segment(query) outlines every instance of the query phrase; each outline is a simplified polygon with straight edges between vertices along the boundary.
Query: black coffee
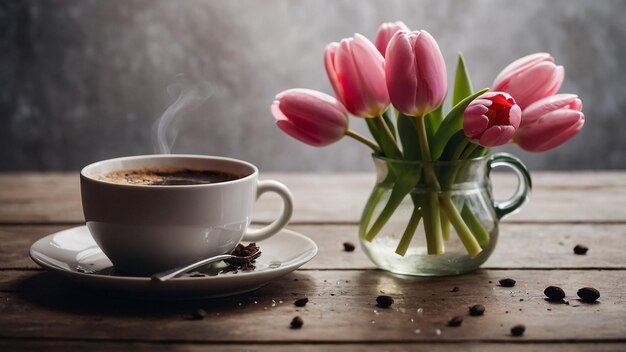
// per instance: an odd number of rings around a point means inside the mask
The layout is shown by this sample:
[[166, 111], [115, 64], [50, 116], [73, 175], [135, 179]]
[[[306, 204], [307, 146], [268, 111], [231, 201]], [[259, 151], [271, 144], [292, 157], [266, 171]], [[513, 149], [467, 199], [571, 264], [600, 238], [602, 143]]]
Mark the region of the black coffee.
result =
[[208, 184], [217, 183], [235, 180], [241, 178], [242, 176], [226, 172], [214, 170], [199, 170], [173, 167], [171, 168], [149, 168], [122, 170], [117, 170], [101, 175], [97, 179], [120, 184], [145, 185], [163, 186], [161, 185], [187, 185]]

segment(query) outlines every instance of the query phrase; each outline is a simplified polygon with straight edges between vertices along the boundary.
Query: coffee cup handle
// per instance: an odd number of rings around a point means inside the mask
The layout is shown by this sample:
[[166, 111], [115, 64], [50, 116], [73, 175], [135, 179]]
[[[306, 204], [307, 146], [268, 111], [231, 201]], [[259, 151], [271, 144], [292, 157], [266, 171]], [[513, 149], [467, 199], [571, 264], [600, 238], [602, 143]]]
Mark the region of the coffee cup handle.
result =
[[258, 181], [257, 192], [257, 199], [264, 193], [272, 191], [276, 193], [283, 199], [283, 205], [280, 216], [270, 224], [260, 229], [254, 229], [248, 228], [243, 238], [243, 241], [252, 242], [261, 241], [268, 238], [277, 233], [287, 225], [293, 213], [293, 201], [291, 193], [285, 185], [279, 182], [272, 180], [264, 180]]

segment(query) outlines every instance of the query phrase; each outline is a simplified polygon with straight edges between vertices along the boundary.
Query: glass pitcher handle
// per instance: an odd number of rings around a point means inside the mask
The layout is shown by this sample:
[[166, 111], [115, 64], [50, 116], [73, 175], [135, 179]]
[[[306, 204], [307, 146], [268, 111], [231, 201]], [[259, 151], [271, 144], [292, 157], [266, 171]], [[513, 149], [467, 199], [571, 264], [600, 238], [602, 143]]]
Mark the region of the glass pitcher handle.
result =
[[507, 200], [503, 201], [494, 201], [493, 204], [497, 218], [499, 219], [516, 211], [526, 202], [530, 193], [532, 186], [531, 178], [528, 170], [521, 160], [511, 154], [505, 153], [498, 153], [490, 156], [488, 164], [488, 175], [490, 174], [492, 169], [501, 166], [505, 166], [511, 168], [516, 174], [518, 178], [518, 186], [513, 196]]

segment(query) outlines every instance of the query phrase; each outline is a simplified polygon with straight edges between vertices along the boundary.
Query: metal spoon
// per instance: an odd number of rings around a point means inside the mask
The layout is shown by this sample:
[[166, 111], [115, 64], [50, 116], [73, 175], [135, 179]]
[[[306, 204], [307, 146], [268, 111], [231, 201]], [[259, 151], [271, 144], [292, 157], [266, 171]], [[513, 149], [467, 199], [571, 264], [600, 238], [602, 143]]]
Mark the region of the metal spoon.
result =
[[229, 254], [220, 255], [208, 258], [202, 260], [186, 266], [172, 269], [165, 271], [153, 274], [150, 278], [154, 281], [163, 282], [196, 268], [212, 263], [217, 262], [224, 260], [230, 260], [229, 264], [237, 266], [241, 265], [246, 262], [253, 260], [257, 258], [261, 255], [260, 250], [248, 256], [237, 256]]

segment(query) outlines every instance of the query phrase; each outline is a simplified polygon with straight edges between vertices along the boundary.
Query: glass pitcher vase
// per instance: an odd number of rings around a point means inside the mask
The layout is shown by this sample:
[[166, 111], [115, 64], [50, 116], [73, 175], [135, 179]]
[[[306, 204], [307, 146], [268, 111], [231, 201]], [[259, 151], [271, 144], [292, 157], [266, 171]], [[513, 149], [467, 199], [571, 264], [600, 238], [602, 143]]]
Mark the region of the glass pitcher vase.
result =
[[[488, 259], [496, 246], [498, 235], [498, 223], [501, 218], [518, 210], [526, 201], [531, 189], [531, 180], [528, 170], [520, 160], [506, 152], [474, 159], [454, 161], [444, 161], [427, 163], [397, 160], [374, 156], [377, 177], [376, 184], [362, 214], [359, 230], [360, 243], [367, 256], [380, 268], [394, 273], [421, 276], [434, 276], [457, 275], [475, 270]], [[492, 168], [506, 166], [515, 171], [519, 181], [517, 190], [509, 200], [499, 202], [494, 200], [489, 176]]]

